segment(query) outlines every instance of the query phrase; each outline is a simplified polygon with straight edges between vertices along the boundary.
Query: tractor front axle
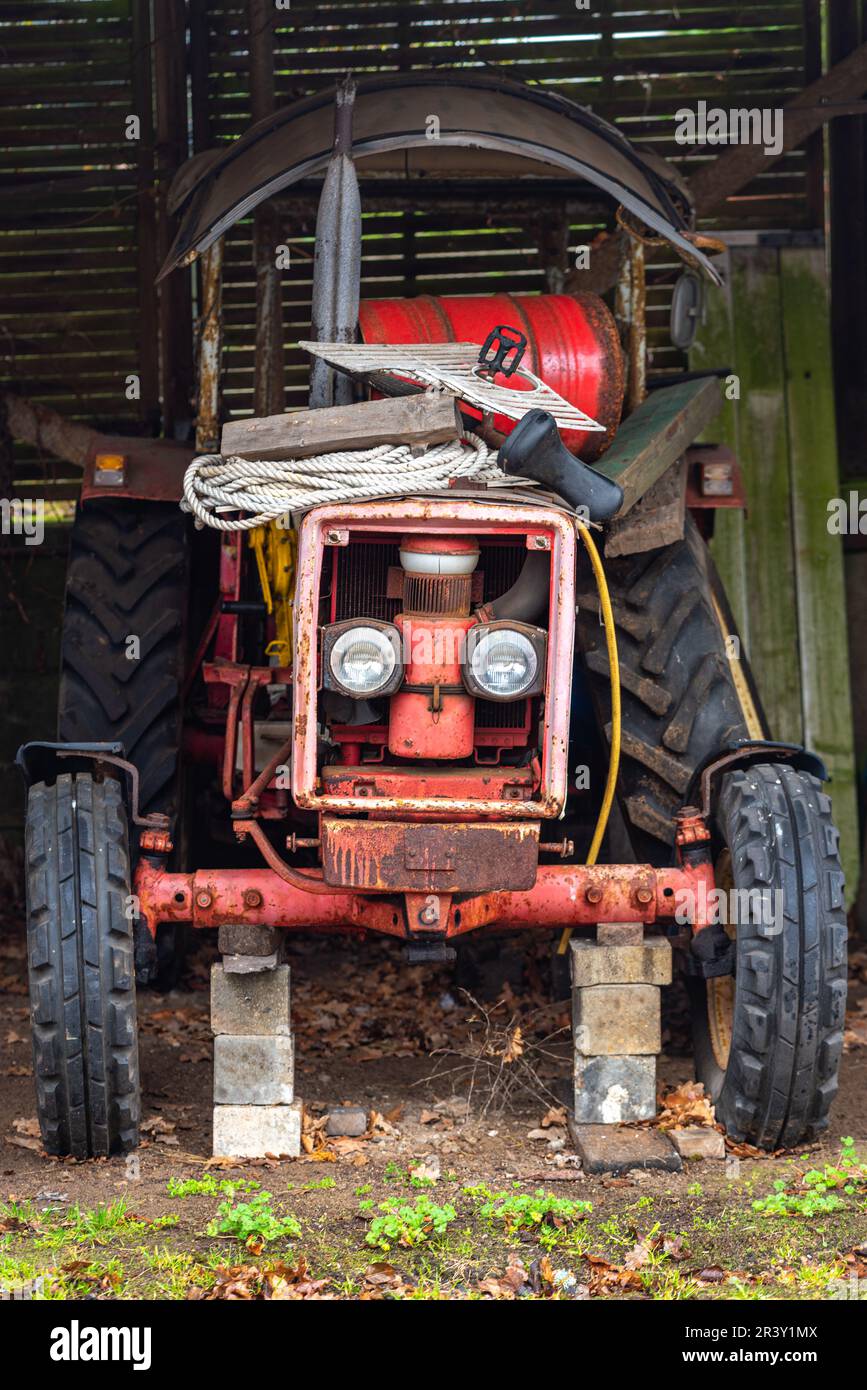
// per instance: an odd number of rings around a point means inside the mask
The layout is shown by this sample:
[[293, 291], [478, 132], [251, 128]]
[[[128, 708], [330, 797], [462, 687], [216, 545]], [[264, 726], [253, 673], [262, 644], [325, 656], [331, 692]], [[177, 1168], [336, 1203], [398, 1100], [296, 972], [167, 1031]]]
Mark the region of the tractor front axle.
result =
[[477, 929], [592, 927], [599, 923], [685, 924], [697, 932], [707, 925], [707, 907], [714, 890], [713, 867], [708, 861], [662, 869], [630, 864], [586, 866], [540, 865], [534, 886], [526, 891], [488, 892], [469, 897], [436, 892], [370, 893], [343, 890], [324, 891], [321, 875], [310, 873], [313, 892], [287, 881], [272, 869], [199, 870], [194, 873], [169, 873], [152, 859], [142, 858], [136, 871], [134, 886], [140, 912], [152, 934], [160, 923], [187, 923], [199, 929], [231, 924], [247, 924], [308, 931], [341, 932], [375, 931], [407, 939], [417, 935], [455, 937]]

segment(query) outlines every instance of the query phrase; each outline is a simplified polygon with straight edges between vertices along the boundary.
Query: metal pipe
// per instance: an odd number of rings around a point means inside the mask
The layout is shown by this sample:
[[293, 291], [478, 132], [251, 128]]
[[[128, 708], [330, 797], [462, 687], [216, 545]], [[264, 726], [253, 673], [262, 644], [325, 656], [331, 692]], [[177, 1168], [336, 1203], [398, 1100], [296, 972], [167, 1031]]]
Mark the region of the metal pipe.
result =
[[202, 257], [201, 280], [201, 312], [199, 320], [198, 363], [198, 390], [196, 432], [196, 448], [201, 453], [218, 452], [220, 440], [220, 383], [222, 336], [222, 275], [223, 241], [221, 237]]
[[[282, 413], [284, 407], [282, 289], [277, 259], [281, 222], [280, 215], [272, 203], [264, 203], [257, 208], [254, 218], [253, 253], [256, 276], [256, 349], [254, 363], [254, 415], [261, 416]], [[273, 113], [275, 104], [274, 65], [274, 26], [276, 21], [273, 0], [248, 0], [250, 44], [250, 87], [253, 122], [258, 122]]]
[[[355, 166], [352, 156], [352, 119], [356, 85], [348, 76], [336, 89], [333, 153], [325, 175], [317, 216], [312, 301], [312, 339], [316, 341], [353, 342], [356, 336], [359, 310], [361, 267], [361, 205]], [[336, 373], [321, 358], [314, 358], [310, 370], [309, 408], [346, 404], [352, 400], [352, 383], [346, 375]]]
[[533, 623], [542, 615], [548, 602], [550, 581], [550, 552], [531, 552], [527, 556], [516, 580], [506, 592], [477, 611], [480, 618], [485, 621], [509, 619], [519, 622]]

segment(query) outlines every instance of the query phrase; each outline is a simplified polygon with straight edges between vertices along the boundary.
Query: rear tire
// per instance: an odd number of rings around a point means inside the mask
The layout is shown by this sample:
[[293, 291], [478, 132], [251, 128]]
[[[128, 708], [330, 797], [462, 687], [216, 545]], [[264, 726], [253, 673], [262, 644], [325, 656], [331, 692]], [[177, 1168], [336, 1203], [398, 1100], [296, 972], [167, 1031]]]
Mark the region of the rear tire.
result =
[[831, 803], [817, 778], [784, 765], [760, 764], [724, 776], [717, 811], [722, 863], [729, 864], [732, 887], [781, 896], [767, 899], [774, 909], [769, 923], [755, 907], [728, 916], [749, 917], [728, 930], [736, 936], [735, 978], [690, 979], [696, 1073], [715, 1103], [716, 1114], [732, 1138], [769, 1149], [794, 1146], [826, 1129], [842, 1051], [847, 985], [847, 929], [837, 831], [831, 819]]
[[[62, 636], [58, 736], [63, 741], [120, 741], [127, 757], [140, 770], [140, 811], [176, 815], [179, 803], [178, 776], [181, 717], [180, 699], [185, 655], [187, 588], [186, 519], [175, 504], [118, 501], [89, 503], [78, 509], [72, 531]], [[130, 658], [129, 638], [138, 638], [138, 658]]]
[[[143, 813], [160, 812], [176, 818], [180, 811], [179, 750], [182, 718], [181, 695], [185, 658], [188, 569], [187, 521], [176, 504], [139, 501], [89, 502], [77, 511], [72, 531], [61, 648], [58, 737], [67, 742], [116, 741], [123, 745], [126, 758], [135, 764], [140, 774], [140, 808]], [[156, 971], [149, 982], [162, 991], [173, 989], [181, 977], [188, 933], [182, 925], [163, 924], [158, 930]], [[128, 657], [129, 637], [139, 639], [138, 659]]]
[[[606, 562], [606, 577], [614, 609], [620, 667], [622, 711], [622, 754], [617, 790], [635, 860], [665, 866], [673, 861], [675, 815], [698, 768], [733, 740], [767, 737], [746, 658], [729, 660], [723, 630], [736, 636], [711, 558], [691, 517], [687, 517], [684, 540], [666, 547]], [[596, 592], [579, 595], [579, 634], [598, 720], [610, 738], [610, 676], [604, 629], [599, 623]], [[749, 719], [744, 704], [752, 707]]]
[[28, 963], [37, 1108], [43, 1142], [48, 1153], [86, 1158], [128, 1151], [138, 1146], [140, 1098], [132, 923], [125, 914], [131, 889], [126, 810], [117, 781], [96, 782], [89, 774], [63, 774], [52, 787], [40, 782], [29, 789], [26, 827], [27, 919]]

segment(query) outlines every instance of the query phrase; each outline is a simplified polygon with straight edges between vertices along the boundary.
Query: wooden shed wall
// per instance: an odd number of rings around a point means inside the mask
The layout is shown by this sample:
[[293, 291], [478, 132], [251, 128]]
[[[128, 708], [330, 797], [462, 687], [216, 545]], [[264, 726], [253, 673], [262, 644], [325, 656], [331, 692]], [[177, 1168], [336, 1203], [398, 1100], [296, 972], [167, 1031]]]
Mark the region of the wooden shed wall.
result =
[[[152, 186], [188, 151], [233, 140], [250, 121], [248, 12], [245, 0], [28, 0], [26, 7], [0, 0], [0, 41], [5, 57], [0, 94], [0, 174], [9, 191], [0, 238], [0, 295], [5, 307], [0, 372], [24, 393], [89, 421], [147, 433], [159, 426], [158, 330], [152, 287], [161, 208]], [[658, 151], [688, 170], [710, 155], [674, 143], [675, 110], [710, 95], [718, 104], [781, 106], [818, 70], [817, 0], [731, 5], [718, 0], [607, 0], [579, 10], [573, 0], [548, 0], [529, 6], [510, 0], [322, 0], [292, 0], [287, 9], [273, 9], [277, 104], [330, 85], [349, 67], [359, 74], [440, 66], [493, 67], [566, 93], [619, 124], [637, 143]], [[498, 208], [371, 210], [365, 222], [364, 294], [491, 291], [501, 281], [529, 293], [545, 287], [535, 228], [504, 199]], [[782, 159], [724, 211], [719, 226], [804, 227], [817, 224], [818, 150], [815, 143]], [[254, 334], [251, 226], [243, 223], [228, 238], [226, 289], [227, 402], [236, 413], [250, 409]], [[311, 218], [295, 215], [284, 225], [296, 253], [283, 281], [287, 351], [287, 404], [302, 403], [307, 368], [291, 345], [309, 326]], [[649, 327], [655, 367], [675, 364], [664, 338], [671, 268], [657, 257], [650, 279]], [[23, 450], [16, 463], [19, 492], [44, 475], [59, 496], [75, 490], [70, 469]], [[154, 81], [153, 54], [186, 70], [192, 86], [187, 130], [172, 92]], [[190, 409], [183, 366], [162, 392], [175, 391], [170, 414], [179, 429]], [[167, 317], [176, 353], [180, 335], [190, 335], [189, 307], [180, 302]], [[585, 242], [602, 223], [572, 221], [571, 246]], [[126, 118], [141, 118], [141, 139], [126, 139]], [[127, 398], [126, 377], [140, 376], [140, 398]]]

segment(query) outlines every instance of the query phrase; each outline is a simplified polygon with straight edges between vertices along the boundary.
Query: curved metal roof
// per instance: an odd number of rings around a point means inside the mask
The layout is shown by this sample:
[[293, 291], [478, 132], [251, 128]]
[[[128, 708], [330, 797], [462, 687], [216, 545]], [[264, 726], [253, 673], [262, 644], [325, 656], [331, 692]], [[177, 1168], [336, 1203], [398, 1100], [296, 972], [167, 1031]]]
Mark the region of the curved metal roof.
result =
[[[359, 81], [353, 115], [353, 155], [367, 173], [399, 173], [422, 177], [560, 177], [588, 182], [602, 190], [718, 280], [714, 266], [683, 236], [688, 230], [681, 184], [659, 159], [645, 159], [616, 128], [566, 98], [489, 74], [402, 73]], [[284, 108], [258, 123], [225, 150], [198, 155], [181, 168], [171, 189], [171, 208], [184, 210], [181, 225], [159, 277], [192, 260], [258, 204], [304, 178], [324, 172], [332, 152], [334, 93], [327, 91]]]

